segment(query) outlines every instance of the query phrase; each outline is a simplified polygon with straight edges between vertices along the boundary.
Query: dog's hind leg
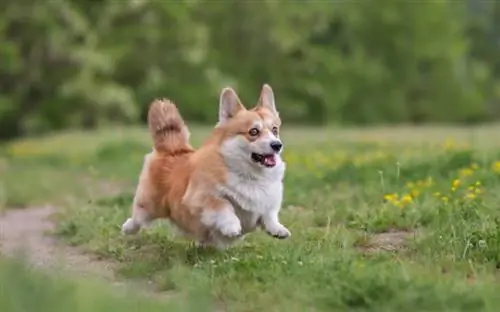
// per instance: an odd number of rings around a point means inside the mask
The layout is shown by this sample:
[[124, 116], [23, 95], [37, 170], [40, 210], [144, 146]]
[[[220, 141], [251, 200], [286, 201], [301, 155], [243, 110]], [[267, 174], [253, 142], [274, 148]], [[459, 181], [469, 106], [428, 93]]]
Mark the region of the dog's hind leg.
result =
[[134, 200], [132, 208], [132, 216], [126, 220], [123, 224], [121, 228], [122, 229], [122, 233], [127, 234], [136, 234], [142, 227], [146, 227], [156, 218], [151, 214], [152, 208], [147, 205], [151, 205], [153, 203], [144, 203]]
[[152, 221], [156, 219], [154, 211], [155, 206], [153, 189], [151, 187], [149, 173], [149, 169], [151, 165], [152, 153], [145, 154], [143, 167], [140, 174], [139, 180], [132, 205], [131, 217], [126, 220], [121, 227], [122, 233], [127, 234], [135, 234], [143, 227], [147, 226]]

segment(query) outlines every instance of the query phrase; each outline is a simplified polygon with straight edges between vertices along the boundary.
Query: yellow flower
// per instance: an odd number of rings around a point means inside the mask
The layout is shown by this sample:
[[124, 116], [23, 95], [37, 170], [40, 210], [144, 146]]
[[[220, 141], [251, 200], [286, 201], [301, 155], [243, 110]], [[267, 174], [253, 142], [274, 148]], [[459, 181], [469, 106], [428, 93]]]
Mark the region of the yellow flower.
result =
[[441, 200], [445, 203], [447, 203], [449, 200], [449, 198], [445, 196], [441, 197]]
[[496, 173], [500, 173], [500, 161], [494, 161], [496, 162], [492, 163], [491, 168], [491, 170], [495, 172]]
[[454, 140], [450, 138], [448, 139], [444, 142], [443, 146], [445, 150], [451, 150], [455, 148], [456, 146], [456, 144]]
[[12, 156], [19, 157], [35, 156], [42, 155], [46, 151], [43, 151], [43, 148], [32, 143], [28, 142], [21, 141], [16, 143], [10, 144], [7, 148], [7, 153]]
[[474, 172], [474, 170], [470, 168], [464, 168], [460, 170], [459, 175], [462, 177], [464, 177], [472, 175]]
[[465, 198], [470, 199], [474, 199], [476, 198], [476, 194], [472, 193], [467, 193], [465, 196]]
[[410, 203], [414, 200], [413, 199], [409, 194], [404, 195], [401, 199], [401, 203], [405, 204], [405, 205]]
[[384, 195], [384, 200], [386, 200], [388, 202], [395, 202], [398, 198], [398, 194], [394, 193], [392, 194], [388, 194]]
[[452, 191], [454, 191], [460, 186], [461, 182], [459, 179], [456, 179], [452, 181]]
[[433, 185], [433, 181], [432, 177], [429, 177], [424, 180], [420, 180], [416, 182], [417, 186], [421, 188], [427, 188]]

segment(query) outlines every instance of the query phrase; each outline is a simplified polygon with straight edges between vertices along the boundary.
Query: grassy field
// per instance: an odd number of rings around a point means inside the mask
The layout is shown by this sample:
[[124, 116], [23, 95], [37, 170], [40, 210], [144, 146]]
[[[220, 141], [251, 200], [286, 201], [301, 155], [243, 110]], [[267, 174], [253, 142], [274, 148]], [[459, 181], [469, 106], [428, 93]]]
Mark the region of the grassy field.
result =
[[133, 292], [123, 293], [114, 292], [103, 284], [91, 278], [77, 280], [73, 280], [60, 274], [50, 275], [32, 269], [21, 257], [14, 260], [0, 259], [0, 311], [9, 312], [66, 312], [70, 311], [79, 312], [98, 312], [121, 311], [125, 312], [142, 311], [154, 312], [177, 311], [211, 311], [207, 308], [210, 302], [207, 296], [194, 292], [189, 293], [183, 298], [177, 298], [167, 301], [153, 300], [139, 296]]
[[[158, 289], [172, 293], [172, 303], [181, 300], [186, 293], [195, 292], [207, 294], [215, 306], [226, 311], [467, 311], [495, 311], [494, 306], [499, 303], [498, 269], [500, 265], [500, 141], [495, 139], [500, 130], [498, 126], [467, 128], [428, 127], [423, 128], [327, 129], [283, 128], [284, 158], [287, 163], [282, 221], [292, 232], [292, 237], [286, 241], [275, 240], [260, 232], [251, 234], [244, 242], [225, 252], [199, 250], [187, 241], [172, 236], [167, 222], [162, 222], [134, 237], [122, 237], [119, 228], [128, 215], [133, 192], [144, 154], [152, 149], [145, 129], [111, 129], [88, 133], [68, 133], [42, 138], [13, 142], [0, 148], [0, 207], [18, 209], [48, 203], [61, 207], [56, 233], [66, 242], [118, 263], [119, 274], [130, 279], [146, 277], [154, 281]], [[193, 128], [194, 144], [200, 143], [207, 128]], [[123, 309], [109, 298], [109, 309]], [[92, 301], [93, 292], [85, 292], [85, 297]], [[2, 284], [9, 278], [0, 274]], [[102, 297], [104, 293], [95, 291], [95, 296]]]

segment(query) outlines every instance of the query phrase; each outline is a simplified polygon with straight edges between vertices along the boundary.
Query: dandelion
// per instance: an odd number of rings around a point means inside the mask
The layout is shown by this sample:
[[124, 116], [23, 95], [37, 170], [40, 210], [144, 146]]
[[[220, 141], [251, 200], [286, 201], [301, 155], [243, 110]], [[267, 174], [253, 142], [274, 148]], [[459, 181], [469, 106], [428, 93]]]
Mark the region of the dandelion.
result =
[[7, 148], [7, 154], [16, 157], [25, 157], [43, 155], [44, 151], [42, 147], [29, 142], [19, 142], [9, 145]]
[[412, 202], [412, 197], [409, 195], [408, 194], [401, 197], [401, 200], [396, 192], [392, 194], [388, 194], [384, 195], [384, 199], [386, 203], [389, 203], [393, 205], [394, 206], [402, 208], [406, 206], [408, 203]]
[[496, 161], [494, 162], [493, 162], [491, 166], [491, 170], [496, 173], [500, 173], [500, 161]]
[[406, 205], [412, 202], [413, 202], [413, 198], [408, 194], [404, 195], [401, 199], [401, 203], [404, 205]]
[[408, 190], [408, 191], [412, 198], [416, 198], [423, 192], [434, 184], [432, 177], [428, 177], [424, 180], [420, 180], [413, 182], [407, 182], [405, 186]]
[[384, 195], [384, 200], [387, 202], [393, 202], [397, 201], [398, 197], [398, 194], [394, 193], [392, 194], [388, 194]]
[[469, 194], [470, 193], [475, 195], [473, 196], [475, 196], [482, 193], [483, 191], [481, 187], [480, 188], [480, 183], [476, 182], [475, 184], [468, 187]]
[[415, 183], [413, 182], [407, 182], [406, 184], [406, 188], [411, 189], [415, 187]]
[[446, 151], [448, 151], [454, 149], [456, 147], [456, 143], [453, 139], [449, 138], [444, 142], [443, 146]]
[[433, 184], [433, 179], [432, 177], [428, 177], [424, 180], [420, 180], [416, 182], [416, 185], [420, 188], [428, 188], [432, 186]]
[[468, 199], [472, 200], [476, 198], [477, 196], [476, 194], [472, 193], [467, 193], [465, 196], [466, 199]]
[[452, 181], [452, 186], [451, 190], [453, 191], [457, 191], [455, 190], [460, 186], [461, 182], [459, 179], [456, 179]]
[[420, 191], [416, 189], [413, 189], [411, 192], [411, 196], [413, 196], [415, 198], [419, 196], [420, 195]]
[[459, 171], [459, 175], [462, 177], [464, 177], [472, 175], [474, 172], [474, 170], [470, 168], [463, 168]]

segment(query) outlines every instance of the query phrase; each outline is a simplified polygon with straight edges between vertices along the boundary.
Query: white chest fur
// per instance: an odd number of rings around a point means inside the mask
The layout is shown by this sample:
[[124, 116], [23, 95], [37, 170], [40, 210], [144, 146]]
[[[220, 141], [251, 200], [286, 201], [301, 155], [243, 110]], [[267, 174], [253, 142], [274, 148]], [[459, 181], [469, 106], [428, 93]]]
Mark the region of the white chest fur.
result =
[[229, 177], [227, 185], [221, 187], [221, 192], [231, 200], [233, 204], [237, 204], [240, 209], [250, 212], [259, 213], [263, 213], [272, 209], [276, 209], [276, 206], [281, 203], [283, 192], [283, 186], [281, 180], [273, 180], [257, 177], [247, 177], [231, 173]]
[[263, 168], [264, 170], [260, 172], [245, 173], [239, 170], [228, 174], [227, 184], [219, 187], [220, 194], [229, 200], [232, 204], [236, 214], [239, 218], [244, 232], [252, 231], [255, 227], [260, 217], [264, 214], [274, 210], [280, 210], [283, 196], [283, 186], [282, 179], [286, 165], [281, 161], [275, 168]]
[[[226, 141], [221, 148], [221, 153], [227, 166], [227, 179], [223, 185], [219, 185], [218, 190], [220, 196], [230, 201], [241, 224], [243, 232], [249, 232], [254, 230], [260, 218], [264, 216], [276, 216], [281, 207], [283, 192], [283, 178], [286, 166], [279, 155], [276, 156], [276, 165], [271, 168], [267, 168], [255, 163], [251, 159], [251, 155], [254, 149], [263, 148], [256, 146], [237, 136]], [[278, 223], [276, 217], [271, 218], [268, 223]], [[269, 148], [269, 142], [262, 141], [266, 148]]]

